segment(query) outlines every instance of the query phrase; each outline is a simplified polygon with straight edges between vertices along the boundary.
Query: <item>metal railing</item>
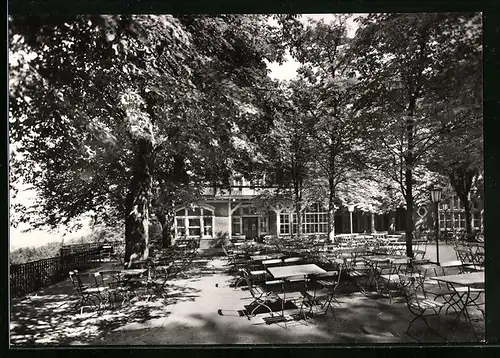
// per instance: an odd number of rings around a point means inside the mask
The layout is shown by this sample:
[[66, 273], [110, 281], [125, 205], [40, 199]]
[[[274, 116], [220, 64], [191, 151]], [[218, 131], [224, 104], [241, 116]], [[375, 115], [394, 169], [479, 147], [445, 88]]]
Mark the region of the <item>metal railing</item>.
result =
[[66, 247], [61, 248], [60, 252], [60, 256], [28, 262], [23, 264], [10, 265], [10, 293], [11, 297], [21, 297], [25, 295], [39, 290], [42, 288], [61, 281], [67, 278], [70, 270], [76, 269], [80, 271], [84, 271], [90, 268], [101, 266], [102, 250], [102, 245], [93, 245], [84, 246], [75, 246], [69, 249]]

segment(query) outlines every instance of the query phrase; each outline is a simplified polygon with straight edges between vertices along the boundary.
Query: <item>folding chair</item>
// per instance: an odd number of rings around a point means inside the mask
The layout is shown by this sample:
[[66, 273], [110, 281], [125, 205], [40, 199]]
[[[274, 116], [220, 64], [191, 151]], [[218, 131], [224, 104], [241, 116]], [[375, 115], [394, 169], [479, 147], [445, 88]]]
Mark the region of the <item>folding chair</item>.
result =
[[84, 308], [92, 308], [94, 307], [98, 309], [102, 308], [102, 304], [106, 299], [102, 294], [105, 289], [96, 286], [83, 284], [83, 283], [77, 269], [69, 272], [69, 276], [72, 283], [77, 293], [79, 300], [74, 306], [74, 308], [80, 307], [80, 314], [82, 314]]
[[419, 241], [414, 247], [412, 250], [415, 258], [425, 259], [424, 258], [426, 254], [427, 246], [427, 241]]
[[[399, 275], [402, 273], [407, 273], [406, 267], [409, 259], [405, 258], [406, 259], [395, 259], [391, 260], [388, 268], [383, 268], [379, 276], [378, 287], [380, 293], [386, 292], [389, 298], [389, 302], [392, 303], [392, 297], [391, 290], [392, 286], [397, 286], [399, 279]], [[411, 277], [415, 278], [414, 276]]]
[[476, 249], [476, 251], [471, 253], [473, 254], [471, 256], [473, 268], [474, 271], [483, 271], [484, 269], [484, 251], [480, 250], [481, 249]]
[[237, 278], [234, 285], [235, 289], [238, 288], [240, 283], [242, 282], [246, 282], [246, 280], [250, 280], [252, 284], [253, 284], [260, 281], [265, 281], [265, 280], [267, 276], [267, 271], [265, 270], [259, 270], [251, 271], [247, 268], [239, 268], [238, 271], [239, 276]]
[[[335, 297], [335, 293], [339, 284], [342, 270], [342, 265], [339, 265], [337, 271], [330, 271], [322, 274], [312, 275], [308, 275], [307, 288], [303, 295], [304, 297], [300, 308], [303, 312], [303, 306], [309, 307], [308, 314], [313, 315], [316, 313], [320, 313], [326, 316], [329, 309], [330, 309], [335, 320], [336, 318], [332, 302], [334, 301], [340, 305]], [[303, 317], [307, 317], [305, 313]], [[315, 313], [314, 309], [318, 310]]]
[[270, 304], [274, 304], [280, 301], [280, 297], [275, 293], [271, 291], [264, 291], [260, 286], [254, 286], [250, 280], [246, 279], [246, 283], [249, 291], [253, 299], [253, 300], [248, 307], [255, 306], [250, 312], [247, 312], [247, 316], [248, 320], [249, 320], [256, 315], [255, 311], [260, 307], [263, 307], [267, 309], [272, 317], [274, 317], [273, 310], [269, 306]]
[[303, 260], [303, 258], [301, 257], [287, 257], [289, 258], [284, 258], [282, 262], [284, 266], [285, 265], [296, 264], [302, 262]]
[[410, 335], [410, 329], [413, 323], [418, 319], [423, 320], [430, 331], [441, 337], [442, 337], [439, 333], [430, 326], [427, 317], [439, 315], [440, 311], [444, 304], [427, 299], [423, 294], [419, 296], [417, 287], [415, 283], [415, 278], [407, 275], [399, 274], [399, 279], [398, 284], [405, 298], [409, 311], [415, 316], [408, 326], [405, 332]]
[[114, 301], [115, 303], [120, 295], [122, 299], [121, 306], [126, 302], [130, 302], [133, 293], [128, 285], [126, 281], [121, 278], [121, 270], [109, 270], [93, 274], [97, 286], [106, 287], [108, 295], [108, 302], [112, 308], [114, 305]]
[[[287, 318], [285, 315], [284, 307], [286, 302], [290, 302], [296, 305], [303, 302], [304, 297], [304, 293], [306, 289], [306, 281], [308, 280], [307, 276], [301, 275], [295, 275], [276, 280], [266, 282], [266, 286], [279, 284], [281, 287], [281, 292], [277, 294], [281, 301], [281, 307], [282, 307], [280, 320], [281, 318], [284, 323], [287, 329]], [[307, 323], [307, 318], [304, 311], [300, 308], [299, 313], [302, 317]], [[298, 284], [301, 287], [297, 287]]]
[[146, 283], [148, 291], [152, 292], [149, 298], [150, 300], [153, 295], [159, 296], [165, 298], [168, 294], [166, 289], [168, 280], [170, 279], [175, 264], [171, 261], [168, 265], [163, 265], [151, 266], [150, 271], [150, 276]]
[[352, 281], [359, 288], [361, 293], [365, 294], [366, 292], [365, 288], [359, 283], [362, 278], [367, 278], [369, 272], [372, 268], [365, 264], [365, 260], [361, 258], [362, 252], [360, 251], [351, 251], [351, 257], [347, 256], [344, 256], [343, 259], [335, 259], [333, 262], [340, 266], [344, 266], [344, 271], [349, 279], [344, 283], [347, 287]]
[[226, 247], [226, 245], [222, 244], [222, 248], [225, 255], [228, 261], [228, 265], [233, 266], [233, 268], [236, 268], [238, 264], [247, 263], [248, 261], [248, 255], [245, 253], [241, 251], [233, 251]]
[[462, 271], [466, 273], [469, 272], [474, 272], [479, 270], [474, 263], [474, 260], [472, 252], [469, 247], [456, 247], [455, 249], [458, 260], [462, 262], [463, 266], [462, 267]]

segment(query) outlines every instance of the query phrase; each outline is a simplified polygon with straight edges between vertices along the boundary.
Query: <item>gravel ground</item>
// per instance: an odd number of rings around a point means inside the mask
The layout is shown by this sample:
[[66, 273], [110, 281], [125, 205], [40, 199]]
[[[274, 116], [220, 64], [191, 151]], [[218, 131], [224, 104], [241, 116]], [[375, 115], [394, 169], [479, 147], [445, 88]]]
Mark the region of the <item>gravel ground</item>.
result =
[[[168, 299], [149, 302], [136, 302], [119, 310], [75, 314], [67, 309], [59, 308], [60, 313], [53, 308], [71, 297], [71, 293], [65, 293], [61, 283], [51, 294], [49, 288], [37, 298], [18, 300], [12, 304], [11, 317], [11, 342], [17, 346], [58, 345], [172, 345], [227, 344], [316, 344], [377, 343], [469, 341], [473, 339], [470, 327], [464, 324], [452, 325], [453, 316], [432, 317], [429, 322], [444, 338], [430, 333], [423, 322], [416, 322], [412, 327], [411, 335], [404, 333], [408, 324], [413, 317], [402, 298], [395, 298], [391, 304], [387, 298], [366, 297], [359, 293], [351, 293], [347, 287], [342, 287], [337, 298], [340, 304], [335, 306], [335, 319], [329, 312], [327, 316], [319, 316], [307, 322], [303, 320], [267, 324], [263, 319], [268, 314], [260, 314], [250, 320], [236, 312], [252, 301], [248, 291], [231, 287], [234, 277], [228, 270], [224, 258], [201, 258], [195, 261], [189, 273], [170, 282]], [[451, 247], [441, 249], [443, 261]], [[484, 324], [480, 323], [475, 329], [481, 336]], [[223, 310], [224, 316], [218, 314], [219, 309]], [[476, 311], [473, 317], [480, 317]]]

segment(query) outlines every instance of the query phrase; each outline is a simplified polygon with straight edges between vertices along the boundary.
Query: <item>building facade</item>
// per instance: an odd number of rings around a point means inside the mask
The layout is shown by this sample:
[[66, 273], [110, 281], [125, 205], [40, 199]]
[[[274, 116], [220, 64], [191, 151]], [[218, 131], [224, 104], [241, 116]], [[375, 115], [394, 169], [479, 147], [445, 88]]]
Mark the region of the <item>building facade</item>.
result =
[[[227, 235], [231, 238], [238, 237], [244, 237], [249, 239], [269, 235], [292, 235], [297, 233], [297, 218], [293, 209], [276, 207], [263, 207], [259, 199], [264, 190], [271, 189], [258, 183], [254, 184], [242, 179], [234, 180], [232, 185], [228, 190], [207, 188], [202, 199], [192, 204], [188, 207], [177, 207], [174, 228], [176, 238], [183, 237], [195, 239], [208, 239]], [[405, 209], [401, 208], [390, 213], [384, 214], [377, 214], [355, 210], [352, 214], [352, 226], [353, 232], [371, 232], [373, 226], [376, 231], [386, 231], [390, 230], [405, 231]], [[452, 229], [465, 229], [465, 211], [456, 195], [443, 200], [440, 205], [440, 224], [441, 230]], [[303, 210], [302, 215], [303, 233], [307, 235], [328, 235], [328, 210], [317, 203]], [[351, 227], [351, 216], [346, 208], [339, 208], [335, 214], [335, 234], [350, 233]], [[416, 210], [414, 219], [417, 228], [432, 228], [432, 212], [431, 207], [421, 207]], [[478, 229], [482, 228], [481, 209], [479, 203], [473, 203], [474, 224]]]

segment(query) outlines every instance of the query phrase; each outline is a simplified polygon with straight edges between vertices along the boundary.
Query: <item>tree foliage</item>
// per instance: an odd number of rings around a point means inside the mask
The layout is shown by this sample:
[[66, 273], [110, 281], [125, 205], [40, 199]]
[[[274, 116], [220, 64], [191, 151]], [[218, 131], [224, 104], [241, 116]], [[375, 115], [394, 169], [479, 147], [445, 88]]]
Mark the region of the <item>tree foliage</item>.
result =
[[[43, 215], [37, 224], [56, 226], [91, 210], [102, 220], [115, 221], [126, 218], [127, 258], [134, 253], [140, 256], [147, 256], [147, 236], [151, 198], [155, 194], [154, 209], [162, 218], [173, 208], [173, 204], [196, 196], [200, 186], [210, 182], [219, 185], [227, 183], [229, 174], [243, 157], [252, 155], [248, 147], [238, 146], [238, 140], [249, 139], [241, 129], [266, 130], [265, 122], [259, 122], [259, 128], [250, 125], [259, 121], [249, 115], [265, 92], [267, 72], [264, 59], [273, 60], [278, 56], [267, 40], [271, 30], [261, 15], [185, 16], [140, 16], [40, 16], [10, 17], [11, 56], [17, 56], [17, 63], [11, 63], [10, 107], [11, 141], [17, 143], [18, 155], [11, 163], [14, 181], [21, 177], [39, 192], [38, 212]], [[26, 171], [25, 162], [37, 163], [37, 170]]]
[[[467, 100], [452, 87], [461, 83], [460, 71], [467, 71], [480, 54], [481, 33], [478, 25], [480, 14], [447, 13], [431, 14], [395, 14], [373, 14], [359, 19], [360, 27], [356, 34], [354, 47], [359, 55], [356, 59], [360, 82], [364, 91], [360, 99], [363, 115], [369, 124], [367, 131], [372, 139], [370, 148], [372, 160], [391, 179], [397, 182], [406, 201], [407, 215], [406, 226], [407, 254], [412, 257], [411, 242], [413, 233], [414, 173], [416, 166], [426, 163], [429, 151], [439, 143], [441, 133], [467, 127], [463, 114], [477, 110], [477, 106], [468, 104], [480, 102]], [[449, 115], [454, 107], [465, 108], [461, 116]]]

